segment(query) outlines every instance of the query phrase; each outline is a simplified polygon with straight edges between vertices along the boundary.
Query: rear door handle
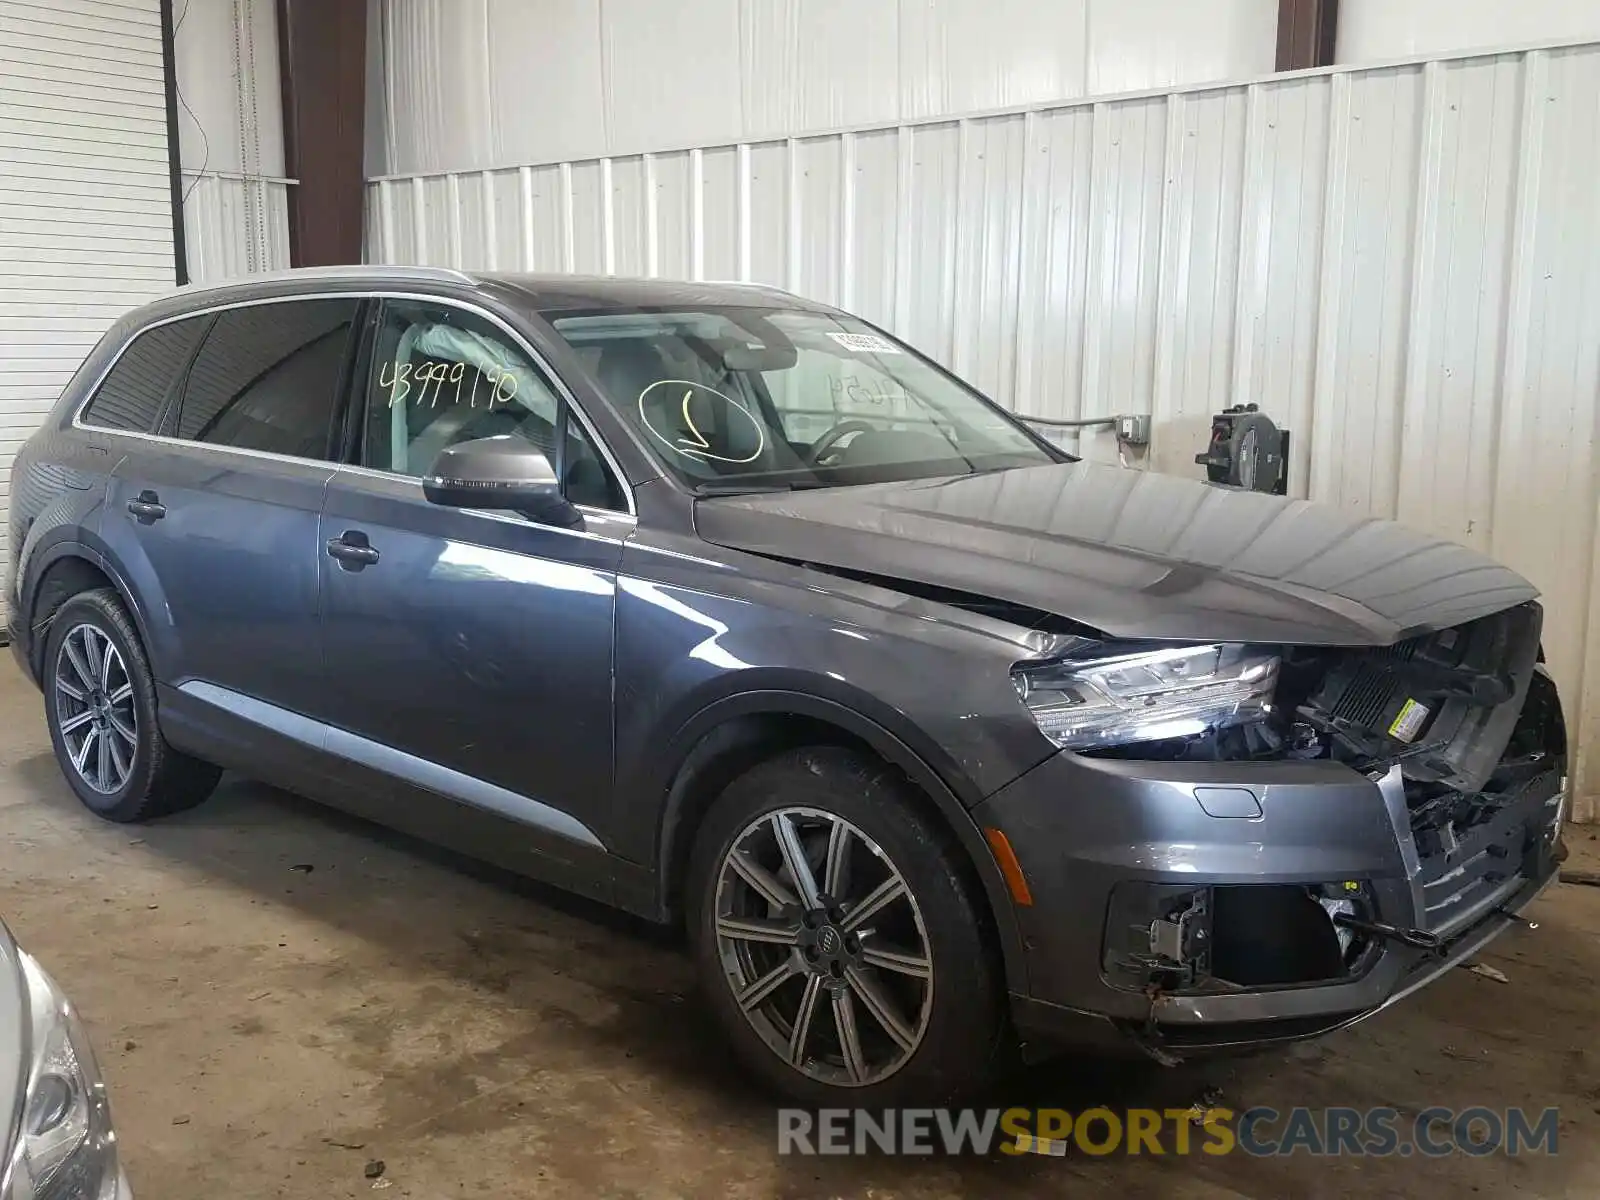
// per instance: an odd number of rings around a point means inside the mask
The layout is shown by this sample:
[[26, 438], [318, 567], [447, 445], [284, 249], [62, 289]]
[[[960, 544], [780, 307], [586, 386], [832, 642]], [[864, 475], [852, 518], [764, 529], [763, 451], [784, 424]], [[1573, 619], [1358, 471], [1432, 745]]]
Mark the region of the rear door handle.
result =
[[152, 524], [166, 515], [167, 509], [159, 500], [157, 493], [148, 489], [140, 492], [138, 496], [127, 503], [127, 511], [145, 525]]
[[346, 530], [338, 537], [328, 540], [327, 553], [340, 563], [341, 567], [348, 571], [359, 571], [370, 565], [378, 563], [380, 559], [379, 551], [371, 546], [366, 534], [355, 530]]

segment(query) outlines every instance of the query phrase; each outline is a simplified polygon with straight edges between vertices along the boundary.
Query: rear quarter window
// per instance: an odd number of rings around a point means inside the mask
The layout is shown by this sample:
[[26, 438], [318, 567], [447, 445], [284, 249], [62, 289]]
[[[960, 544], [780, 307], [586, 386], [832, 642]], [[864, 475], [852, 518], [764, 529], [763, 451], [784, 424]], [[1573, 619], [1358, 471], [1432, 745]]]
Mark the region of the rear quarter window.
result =
[[120, 431], [151, 432], [166, 399], [186, 367], [209, 321], [209, 316], [197, 316], [153, 327], [137, 335], [121, 354], [83, 412], [82, 420], [85, 424]]
[[220, 312], [187, 377], [175, 432], [179, 439], [314, 459], [328, 459], [331, 430], [340, 395], [343, 367], [360, 300], [354, 299], [290, 300], [237, 307]]

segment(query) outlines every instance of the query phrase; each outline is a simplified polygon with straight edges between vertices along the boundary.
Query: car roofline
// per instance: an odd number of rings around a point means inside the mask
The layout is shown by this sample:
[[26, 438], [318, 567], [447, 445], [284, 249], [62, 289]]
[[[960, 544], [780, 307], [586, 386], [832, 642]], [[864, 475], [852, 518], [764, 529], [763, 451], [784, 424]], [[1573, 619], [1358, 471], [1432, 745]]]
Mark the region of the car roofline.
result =
[[[618, 299], [608, 293], [636, 286], [691, 293], [698, 289], [728, 293], [725, 303], [755, 302], [773, 306], [789, 303], [797, 308], [834, 312], [832, 306], [769, 284], [739, 280], [692, 280], [565, 273], [528, 273], [485, 270], [472, 272], [443, 267], [387, 264], [360, 264], [299, 268], [251, 274], [175, 288], [154, 303], [201, 304], [215, 297], [244, 293], [264, 297], [279, 295], [287, 298], [309, 286], [333, 287], [342, 290], [405, 286], [499, 291], [503, 298], [527, 305], [536, 311], [558, 311], [574, 307], [611, 307]], [[705, 295], [694, 298], [705, 303]], [[690, 294], [680, 298], [689, 303]]]
[[457, 285], [478, 286], [481, 281], [478, 277], [452, 268], [374, 264], [304, 267], [242, 275], [210, 282], [186, 285], [169, 293], [175, 296], [196, 297], [248, 287], [278, 283], [308, 282], [387, 285], [445, 283]]

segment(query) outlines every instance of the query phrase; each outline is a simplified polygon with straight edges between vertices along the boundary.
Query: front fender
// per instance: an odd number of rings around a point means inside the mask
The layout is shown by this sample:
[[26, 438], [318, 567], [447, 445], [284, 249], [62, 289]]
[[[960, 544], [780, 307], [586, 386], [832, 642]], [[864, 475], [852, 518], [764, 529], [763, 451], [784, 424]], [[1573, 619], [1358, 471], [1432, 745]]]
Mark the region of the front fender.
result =
[[1020, 931], [1007, 887], [975, 821], [948, 781], [929, 761], [928, 752], [938, 755], [938, 748], [902, 724], [898, 732], [873, 720], [862, 709], [879, 707], [867, 697], [857, 697], [859, 707], [805, 691], [755, 690], [729, 694], [703, 708], [683, 726], [655, 761], [648, 792], [623, 794], [666, 797], [657, 827], [653, 860], [659, 892], [658, 911], [663, 916], [669, 912], [672, 864], [679, 856], [681, 839], [694, 836], [694, 830], [684, 824], [687, 789], [675, 785], [685, 766], [691, 764], [699, 748], [712, 743], [717, 732], [751, 716], [803, 717], [829, 724], [862, 741], [887, 762], [900, 769], [931, 801], [979, 878], [998, 938], [1008, 987], [1014, 992], [1026, 991], [1026, 966]]
[[659, 795], [670, 786], [688, 754], [712, 728], [736, 717], [793, 715], [835, 725], [875, 748], [911, 774], [912, 763], [898, 760], [907, 755], [949, 798], [954, 810], [962, 813], [984, 800], [984, 794], [951, 754], [905, 715], [870, 693], [815, 672], [795, 668], [755, 668], [710, 678], [681, 696], [661, 714], [654, 733], [647, 735], [649, 751], [619, 757], [618, 790], [624, 795]]
[[[936, 771], [964, 806], [976, 805], [1054, 752], [1022, 705], [1011, 682], [1010, 666], [1023, 653], [1014, 642], [812, 584], [816, 574], [783, 568], [795, 581], [728, 571], [712, 577], [716, 591], [708, 590], [705, 571], [647, 577], [629, 570], [627, 559], [618, 580], [615, 632], [617, 786], [621, 798], [658, 794], [664, 777], [658, 763], [660, 753], [698, 713], [730, 695], [763, 691], [790, 692], [832, 701], [895, 733]], [[620, 828], [613, 845], [647, 851], [647, 843]], [[617, 814], [622, 826], [634, 815], [625, 809]], [[637, 863], [651, 860], [626, 852]]]
[[680, 839], [690, 835], [683, 788], [673, 787], [691, 756], [716, 730], [751, 716], [792, 716], [821, 721], [840, 728], [901, 769], [931, 800], [982, 881], [1000, 937], [1010, 982], [1020, 986], [1021, 956], [1009, 894], [969, 809], [1053, 752], [1020, 705], [1008, 671], [1019, 651], [1013, 643], [810, 585], [816, 575], [796, 573], [800, 586], [750, 573], [718, 573], [713, 593], [704, 572], [659, 572], [653, 580], [625, 570], [619, 578], [616, 614], [616, 798], [605, 839], [619, 857], [646, 868], [664, 901]]

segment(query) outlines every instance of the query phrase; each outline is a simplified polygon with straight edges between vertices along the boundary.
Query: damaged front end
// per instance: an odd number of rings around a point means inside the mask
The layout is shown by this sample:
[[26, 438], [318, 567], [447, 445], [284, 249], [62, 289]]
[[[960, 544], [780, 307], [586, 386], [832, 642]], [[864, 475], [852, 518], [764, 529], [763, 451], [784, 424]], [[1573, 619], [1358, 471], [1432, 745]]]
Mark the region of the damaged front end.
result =
[[1566, 736], [1559, 699], [1540, 652], [1541, 609], [1528, 604], [1378, 649], [1278, 648], [1270, 699], [1234, 719], [1170, 736], [1078, 749], [1069, 770], [1125, 797], [1123, 809], [1093, 815], [1100, 828], [1077, 853], [1105, 882], [1105, 916], [1098, 963], [1101, 987], [1130, 1000], [1093, 1004], [1155, 1055], [1166, 1060], [1190, 1050], [1313, 1036], [1357, 1019], [1421, 985], [1501, 932], [1554, 874], [1566, 780]]
[[1559, 699], [1539, 654], [1540, 608], [1532, 603], [1382, 649], [1285, 651], [1273, 711], [1256, 721], [1160, 744], [1114, 748], [1108, 755], [1195, 760], [1328, 759], [1346, 764], [1403, 795], [1406, 843], [1401, 850], [1417, 894], [1416, 925], [1383, 921], [1367, 879], [1338, 879], [1294, 885], [1234, 885], [1192, 890], [1125, 884], [1113, 897], [1113, 924], [1131, 931], [1121, 946], [1108, 943], [1104, 967], [1109, 977], [1164, 992], [1211, 988], [1230, 989], [1325, 982], [1359, 975], [1379, 942], [1392, 942], [1435, 954], [1444, 951], [1450, 935], [1513, 894], [1556, 846], [1565, 784], [1566, 736]]

